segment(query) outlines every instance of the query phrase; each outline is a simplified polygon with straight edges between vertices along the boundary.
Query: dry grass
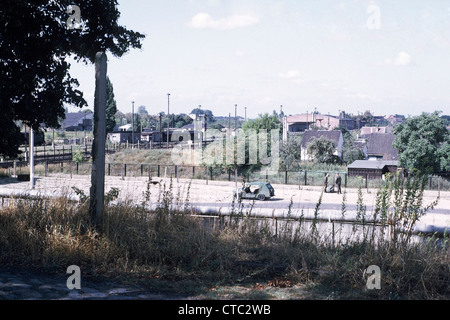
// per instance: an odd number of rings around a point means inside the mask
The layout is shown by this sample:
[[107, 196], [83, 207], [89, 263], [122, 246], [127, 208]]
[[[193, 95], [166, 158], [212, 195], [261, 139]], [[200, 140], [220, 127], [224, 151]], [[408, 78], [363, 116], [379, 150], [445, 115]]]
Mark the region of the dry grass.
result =
[[[189, 209], [179, 213], [171, 209], [174, 198], [171, 186], [163, 186], [159, 188], [160, 200], [157, 208], [149, 213], [143, 206], [126, 203], [107, 205], [103, 229], [99, 232], [90, 226], [87, 203], [71, 203], [64, 197], [54, 200], [21, 200], [0, 209], [0, 264], [42, 270], [49, 272], [64, 272], [68, 265], [79, 265], [85, 275], [96, 277], [103, 276], [126, 277], [128, 281], [138, 281], [149, 286], [187, 292], [205, 296], [223, 286], [249, 285], [256, 289], [261, 282], [270, 287], [283, 287], [294, 288], [300, 285], [312, 292], [335, 298], [390, 299], [450, 299], [450, 251], [446, 240], [433, 238], [425, 242], [396, 242], [366, 238], [360, 241], [330, 242], [300, 220], [296, 224], [284, 224], [275, 237], [269, 220], [258, 220], [237, 210], [235, 217], [217, 219], [213, 222], [195, 217]], [[370, 265], [379, 265], [382, 271], [382, 290], [368, 291], [365, 286], [364, 270]]]

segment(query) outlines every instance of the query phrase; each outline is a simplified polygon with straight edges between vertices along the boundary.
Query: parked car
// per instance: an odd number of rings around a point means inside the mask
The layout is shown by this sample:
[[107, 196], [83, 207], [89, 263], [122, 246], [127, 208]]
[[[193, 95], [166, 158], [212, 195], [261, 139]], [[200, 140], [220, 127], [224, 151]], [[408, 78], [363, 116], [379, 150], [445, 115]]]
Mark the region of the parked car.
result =
[[243, 199], [256, 199], [262, 201], [269, 199], [275, 195], [275, 191], [272, 185], [268, 182], [254, 182], [250, 183], [246, 183], [243, 188], [239, 188], [234, 191], [234, 196]]

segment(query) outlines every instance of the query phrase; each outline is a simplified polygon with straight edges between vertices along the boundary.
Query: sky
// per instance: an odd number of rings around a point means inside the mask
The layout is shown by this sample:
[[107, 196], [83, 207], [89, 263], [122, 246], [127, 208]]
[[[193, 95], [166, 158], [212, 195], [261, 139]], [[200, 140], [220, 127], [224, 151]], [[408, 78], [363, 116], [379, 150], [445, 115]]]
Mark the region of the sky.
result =
[[[239, 116], [244, 116], [245, 106], [248, 117], [253, 118], [260, 114], [283, 110], [286, 115], [318, 111], [323, 114], [337, 115], [341, 111], [356, 114], [369, 110], [376, 115], [404, 114], [413, 116], [437, 110], [450, 115], [450, 0], [197, 0], [119, 0], [120, 24], [146, 35], [142, 50], [133, 49], [119, 59], [108, 54], [108, 75], [113, 83], [118, 109], [125, 113], [132, 111], [132, 100], [136, 109], [143, 105], [151, 115], [166, 111], [170, 104], [170, 113], [188, 113], [195, 108], [209, 109], [217, 116], [234, 116], [236, 104]], [[71, 75], [79, 80], [90, 109], [93, 109], [95, 78], [94, 66], [72, 62]]]

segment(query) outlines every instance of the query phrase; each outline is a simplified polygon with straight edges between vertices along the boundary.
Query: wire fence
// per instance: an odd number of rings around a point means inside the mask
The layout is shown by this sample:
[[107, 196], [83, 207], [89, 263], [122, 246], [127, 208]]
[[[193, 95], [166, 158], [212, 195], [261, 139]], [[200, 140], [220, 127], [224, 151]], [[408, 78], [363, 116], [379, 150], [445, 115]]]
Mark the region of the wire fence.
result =
[[[207, 185], [210, 180], [237, 182], [269, 181], [274, 184], [280, 184], [296, 186], [324, 186], [324, 177], [328, 172], [329, 176], [328, 185], [334, 184], [335, 173], [339, 173], [342, 179], [342, 188], [364, 188], [369, 189], [378, 188], [385, 181], [383, 177], [376, 179], [372, 178], [368, 175], [364, 176], [354, 176], [342, 171], [316, 171], [312, 170], [290, 171], [279, 171], [275, 174], [262, 171], [247, 173], [236, 170], [220, 167], [194, 166], [181, 166], [169, 164], [140, 164], [106, 163], [105, 172], [106, 176], [127, 177], [170, 178], [192, 180], [204, 180]], [[91, 161], [77, 162], [62, 158], [55, 158], [40, 162], [35, 165], [35, 175], [45, 177], [55, 174], [80, 175], [91, 175], [92, 165]], [[29, 173], [28, 163], [16, 161], [12, 163], [0, 163], [0, 176], [7, 177], [26, 177]], [[450, 191], [450, 175], [429, 175], [425, 190]]]

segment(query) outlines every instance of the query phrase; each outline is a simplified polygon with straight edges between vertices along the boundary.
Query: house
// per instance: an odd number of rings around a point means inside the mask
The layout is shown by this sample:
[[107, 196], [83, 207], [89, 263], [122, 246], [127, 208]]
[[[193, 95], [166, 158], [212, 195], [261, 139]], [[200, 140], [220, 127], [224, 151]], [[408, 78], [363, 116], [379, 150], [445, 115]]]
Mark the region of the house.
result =
[[336, 147], [334, 154], [340, 158], [342, 158], [342, 153], [344, 141], [342, 133], [340, 130], [327, 131], [325, 130], [312, 130], [304, 132], [302, 140], [301, 145], [301, 156], [303, 160], [311, 160], [311, 156], [307, 152], [308, 145], [315, 139], [319, 139], [320, 137], [324, 137], [334, 142]]
[[398, 171], [398, 161], [381, 161], [361, 160], [357, 160], [348, 166], [348, 175], [351, 177], [355, 177], [360, 176], [366, 178], [373, 179], [377, 179], [382, 178], [384, 174], [390, 173], [394, 173]]
[[93, 129], [93, 113], [66, 113], [62, 125], [62, 129], [65, 131], [92, 131]]
[[368, 143], [367, 146], [367, 154], [368, 160], [398, 160], [398, 150], [393, 147], [393, 143], [395, 139], [395, 135], [391, 133], [373, 133], [367, 136]]

